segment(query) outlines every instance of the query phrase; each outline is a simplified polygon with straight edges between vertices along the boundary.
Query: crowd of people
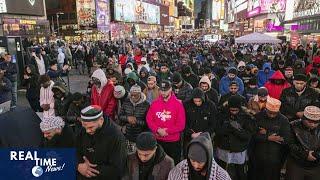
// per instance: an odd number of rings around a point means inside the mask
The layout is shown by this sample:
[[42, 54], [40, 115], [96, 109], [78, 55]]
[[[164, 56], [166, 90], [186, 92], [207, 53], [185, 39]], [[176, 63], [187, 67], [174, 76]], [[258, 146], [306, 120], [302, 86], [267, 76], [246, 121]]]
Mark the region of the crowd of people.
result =
[[[77, 171], [78, 179], [84, 179], [177, 180], [181, 179], [202, 180], [278, 180], [282, 178], [289, 180], [320, 180], [320, 82], [320, 50], [312, 46], [292, 48], [284, 43], [275, 45], [266, 44], [262, 45], [252, 44], [238, 45], [227, 42], [221, 43], [212, 43], [191, 39], [177, 39], [172, 38], [160, 40], [144, 39], [135, 44], [131, 42], [108, 42], [61, 44], [31, 47], [25, 57], [27, 63], [25, 67], [22, 83], [27, 90], [26, 96], [32, 109], [36, 112], [43, 112], [43, 117], [40, 127], [44, 136], [43, 147], [55, 148], [74, 147], [77, 151]], [[17, 71], [8, 54], [3, 54], [0, 66], [0, 103], [11, 101], [12, 108], [16, 107]], [[90, 78], [86, 93], [70, 92], [63, 77], [73, 68], [80, 74], [88, 74]]]

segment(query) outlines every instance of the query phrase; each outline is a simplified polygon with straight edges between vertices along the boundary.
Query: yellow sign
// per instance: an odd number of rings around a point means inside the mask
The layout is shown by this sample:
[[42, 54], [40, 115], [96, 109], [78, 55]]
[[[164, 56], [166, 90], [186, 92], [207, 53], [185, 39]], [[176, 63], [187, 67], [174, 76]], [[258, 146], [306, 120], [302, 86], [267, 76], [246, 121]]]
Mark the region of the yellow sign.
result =
[[24, 24], [35, 25], [37, 24], [35, 20], [20, 20], [20, 24]]

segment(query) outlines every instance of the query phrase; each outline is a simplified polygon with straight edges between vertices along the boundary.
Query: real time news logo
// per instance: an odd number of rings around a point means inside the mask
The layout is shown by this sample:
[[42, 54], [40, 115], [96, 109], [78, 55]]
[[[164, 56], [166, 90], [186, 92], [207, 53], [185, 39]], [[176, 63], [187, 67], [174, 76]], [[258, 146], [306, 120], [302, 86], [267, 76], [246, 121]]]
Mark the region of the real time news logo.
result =
[[[32, 175], [36, 177], [39, 177], [43, 175], [43, 173], [51, 173], [60, 171], [64, 171], [63, 170], [65, 166], [65, 163], [61, 164], [63, 165], [58, 165], [57, 160], [57, 158], [44, 158], [38, 157], [38, 152], [36, 151], [10, 151], [10, 161], [35, 161], [35, 165], [34, 166], [31, 170]], [[44, 172], [43, 167], [46, 167]]]

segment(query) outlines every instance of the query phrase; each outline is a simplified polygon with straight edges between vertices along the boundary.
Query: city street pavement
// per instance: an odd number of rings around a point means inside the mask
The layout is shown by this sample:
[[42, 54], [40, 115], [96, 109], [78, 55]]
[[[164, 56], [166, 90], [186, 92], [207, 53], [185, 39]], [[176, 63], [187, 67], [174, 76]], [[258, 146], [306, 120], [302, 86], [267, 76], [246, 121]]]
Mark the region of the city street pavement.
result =
[[[79, 75], [79, 73], [72, 69], [69, 75], [70, 91], [73, 93], [78, 92], [82, 93], [86, 93], [89, 77], [88, 75]], [[26, 95], [26, 91], [25, 89], [21, 89], [19, 90], [18, 91], [18, 106], [29, 107], [29, 104], [25, 96]], [[67, 78], [68, 77], [64, 77], [65, 82], [68, 83]]]

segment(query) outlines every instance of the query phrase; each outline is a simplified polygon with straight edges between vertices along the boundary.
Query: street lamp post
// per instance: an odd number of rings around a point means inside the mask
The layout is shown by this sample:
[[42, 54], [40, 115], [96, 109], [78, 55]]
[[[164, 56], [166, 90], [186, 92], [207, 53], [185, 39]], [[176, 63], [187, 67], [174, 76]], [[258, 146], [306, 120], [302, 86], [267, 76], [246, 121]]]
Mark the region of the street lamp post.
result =
[[57, 23], [57, 28], [58, 36], [60, 36], [60, 30], [59, 19], [59, 15], [63, 15], [65, 13], [61, 12], [57, 12], [59, 13], [56, 13]]

